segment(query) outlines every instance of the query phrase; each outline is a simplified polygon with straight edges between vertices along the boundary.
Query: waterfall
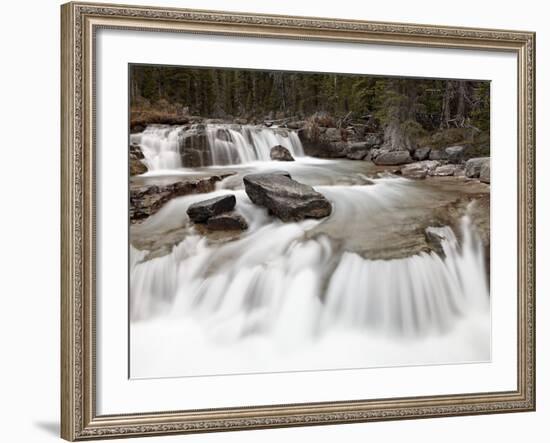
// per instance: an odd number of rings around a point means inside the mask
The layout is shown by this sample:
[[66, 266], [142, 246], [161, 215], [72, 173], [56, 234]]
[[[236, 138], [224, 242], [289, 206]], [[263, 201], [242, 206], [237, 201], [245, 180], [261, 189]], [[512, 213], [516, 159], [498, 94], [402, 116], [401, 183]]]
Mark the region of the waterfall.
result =
[[262, 126], [227, 124], [200, 124], [189, 126], [177, 126], [149, 125], [142, 134], [132, 134], [130, 142], [140, 144], [144, 157], [144, 161], [149, 171], [168, 170], [176, 169], [186, 166], [182, 160], [182, 156], [188, 151], [195, 151], [201, 154], [200, 166], [214, 166], [240, 164], [244, 164], [256, 161], [270, 161], [270, 152], [272, 147], [280, 145], [286, 148], [295, 157], [304, 156], [303, 148], [299, 138], [295, 131], [282, 128], [269, 128]]
[[[393, 365], [487, 361], [490, 357], [490, 303], [483, 248], [469, 218], [465, 216], [461, 219], [458, 238], [450, 227], [430, 227], [430, 231], [441, 239], [442, 253], [422, 252], [404, 258], [372, 259], [350, 250], [324, 233], [315, 233], [321, 227], [331, 223], [341, 226], [342, 218], [283, 223], [252, 203], [242, 189], [220, 189], [207, 195], [189, 195], [170, 201], [154, 216], [135, 228], [134, 235], [146, 236], [163, 231], [171, 232], [183, 223], [188, 226], [185, 237], [168, 254], [153, 258], [135, 248], [130, 248], [131, 377], [167, 376], [272, 371], [366, 367]], [[414, 182], [401, 179], [379, 179], [374, 186], [328, 186], [317, 188], [335, 203], [335, 214], [360, 219], [365, 224], [381, 222], [371, 214], [387, 220], [403, 202], [427, 196]], [[239, 237], [227, 242], [211, 241], [188, 224], [186, 210], [191, 203], [232, 192], [237, 200], [236, 209], [249, 221], [249, 229]]]
[[[454, 321], [472, 310], [482, 310], [488, 307], [488, 296], [483, 257], [483, 250], [466, 217], [462, 221], [463, 244], [461, 248], [451, 228], [438, 228], [444, 252], [444, 258], [432, 252], [394, 260], [369, 260], [353, 252], [341, 251], [324, 235], [304, 240], [304, 233], [315, 221], [285, 225], [277, 221], [258, 228], [251, 237], [221, 245], [211, 245], [200, 235], [190, 235], [165, 256], [146, 261], [132, 260], [135, 264], [131, 270], [132, 318], [140, 320], [162, 311], [203, 318], [208, 332], [214, 339], [235, 340], [252, 333], [275, 334], [279, 331], [292, 329], [294, 337], [308, 338], [320, 334], [337, 325], [350, 329], [373, 329], [388, 335], [404, 335], [409, 337], [432, 333], [443, 333], [452, 326]], [[132, 249], [131, 257], [140, 253]]]
[[151, 170], [176, 169], [182, 167], [180, 150], [181, 136], [181, 127], [176, 127], [153, 125], [149, 125], [142, 134], [132, 135], [130, 142], [139, 143], [144, 157], [144, 162], [150, 172]]

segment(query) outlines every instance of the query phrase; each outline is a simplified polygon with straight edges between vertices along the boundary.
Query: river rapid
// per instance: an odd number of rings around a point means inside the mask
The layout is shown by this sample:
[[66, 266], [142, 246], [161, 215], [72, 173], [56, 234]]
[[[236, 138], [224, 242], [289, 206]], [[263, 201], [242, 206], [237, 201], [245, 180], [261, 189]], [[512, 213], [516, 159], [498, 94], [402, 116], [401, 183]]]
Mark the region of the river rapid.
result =
[[[141, 143], [149, 173], [133, 178], [131, 186], [160, 184], [223, 173], [234, 174], [219, 182], [214, 192], [171, 199], [155, 214], [130, 228], [130, 370], [132, 378], [166, 377], [435, 364], [452, 364], [490, 360], [490, 305], [487, 262], [479, 234], [467, 211], [477, 192], [476, 185], [455, 178], [412, 181], [392, 174], [364, 161], [318, 159], [305, 156], [299, 140], [292, 131], [244, 128], [227, 129], [229, 135], [220, 141], [213, 135], [209, 142], [218, 165], [189, 169], [178, 163], [178, 136], [168, 129], [150, 128], [134, 140]], [[267, 210], [252, 203], [244, 190], [242, 177], [250, 172], [286, 170], [295, 180], [312, 186], [332, 203], [332, 213], [328, 218], [286, 223], [268, 214]], [[186, 211], [190, 204], [227, 193], [236, 195], [236, 210], [246, 218], [249, 228], [241, 233], [209, 233], [189, 221]], [[470, 202], [450, 227], [441, 222], [441, 208], [465, 196]], [[267, 152], [275, 144], [286, 146], [295, 158], [294, 162], [270, 162]], [[426, 239], [439, 238], [439, 250], [432, 248]], [[218, 125], [208, 133], [219, 134]]]

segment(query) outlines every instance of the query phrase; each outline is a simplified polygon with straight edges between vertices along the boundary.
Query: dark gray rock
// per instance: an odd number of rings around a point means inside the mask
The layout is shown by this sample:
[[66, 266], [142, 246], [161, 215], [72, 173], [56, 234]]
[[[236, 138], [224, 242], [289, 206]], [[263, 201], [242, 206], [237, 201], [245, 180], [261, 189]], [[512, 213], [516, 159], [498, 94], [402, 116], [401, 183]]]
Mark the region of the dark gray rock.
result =
[[179, 142], [182, 164], [185, 167], [193, 167], [208, 166], [212, 164], [211, 152], [208, 143], [208, 139], [204, 124], [198, 124], [193, 126], [189, 129], [183, 131]]
[[445, 153], [449, 162], [456, 164], [462, 163], [464, 159], [469, 146], [465, 145], [458, 146], [453, 146], [445, 148]]
[[216, 183], [233, 174], [223, 174], [214, 176], [191, 179], [186, 179], [165, 185], [154, 185], [142, 186], [131, 188], [129, 197], [130, 203], [130, 220], [132, 224], [143, 220], [154, 214], [165, 204], [172, 199], [180, 196], [201, 193], [206, 193], [214, 191]]
[[490, 157], [479, 157], [477, 158], [473, 158], [468, 160], [465, 165], [465, 176], [469, 178], [479, 178], [482, 167], [486, 165], [490, 165]]
[[271, 148], [270, 155], [271, 160], [280, 161], [294, 161], [294, 159], [288, 149], [283, 146], [279, 145], [278, 145]]
[[243, 179], [245, 190], [252, 202], [258, 205], [265, 207], [274, 215], [284, 221], [297, 221], [307, 218], [322, 218], [330, 215], [332, 208], [331, 203], [321, 194], [316, 191], [310, 186], [298, 182], [292, 179], [288, 173], [278, 173], [262, 173], [246, 175]]
[[432, 160], [447, 160], [448, 156], [444, 149], [431, 149], [429, 155], [429, 159]]
[[203, 223], [212, 217], [233, 210], [236, 204], [236, 199], [234, 195], [228, 194], [192, 204], [187, 210], [187, 214], [192, 221], [196, 223]]
[[220, 128], [216, 130], [216, 138], [219, 140], [224, 141], [231, 142], [233, 141], [232, 138], [230, 131], [228, 129]]
[[373, 162], [378, 165], [400, 165], [410, 163], [412, 162], [409, 151], [399, 150], [394, 151], [384, 150], [379, 150], [376, 154], [372, 159]]
[[429, 227], [425, 229], [425, 236], [426, 242], [430, 248], [437, 254], [442, 257], [445, 257], [443, 246], [442, 244], [445, 238], [441, 233], [441, 228], [433, 227]]
[[248, 229], [248, 224], [245, 218], [241, 215], [233, 211], [224, 213], [208, 218], [206, 225], [208, 229], [217, 231], [244, 230]]
[[431, 147], [422, 147], [416, 149], [413, 154], [413, 158], [416, 160], [421, 161], [426, 160], [430, 157], [429, 156], [431, 149]]

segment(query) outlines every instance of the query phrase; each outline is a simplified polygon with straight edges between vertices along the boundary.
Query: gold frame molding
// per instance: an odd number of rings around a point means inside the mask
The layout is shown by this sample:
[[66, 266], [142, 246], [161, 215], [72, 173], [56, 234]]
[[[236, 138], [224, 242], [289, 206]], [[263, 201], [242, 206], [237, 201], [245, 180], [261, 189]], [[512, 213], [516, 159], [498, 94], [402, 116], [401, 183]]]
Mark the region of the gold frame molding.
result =
[[[61, 138], [62, 142], [61, 187], [62, 286], [61, 307], [61, 436], [69, 441], [103, 438], [267, 428], [526, 411], [535, 410], [535, 34], [531, 32], [356, 21], [349, 20], [195, 10], [72, 2], [61, 6], [61, 69], [62, 83]], [[485, 50], [511, 52], [517, 55], [518, 69], [518, 382], [516, 391], [300, 404], [100, 416], [95, 412], [94, 330], [95, 264], [94, 75], [94, 35], [98, 28], [107, 28], [164, 32], [178, 32], [342, 42], [351, 42]]]

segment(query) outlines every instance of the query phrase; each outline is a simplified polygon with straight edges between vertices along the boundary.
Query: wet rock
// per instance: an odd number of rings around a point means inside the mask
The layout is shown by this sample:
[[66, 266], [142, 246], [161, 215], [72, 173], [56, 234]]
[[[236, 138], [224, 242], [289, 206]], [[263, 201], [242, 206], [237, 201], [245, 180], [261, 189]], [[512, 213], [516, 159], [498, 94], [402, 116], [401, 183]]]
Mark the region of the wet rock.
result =
[[426, 242], [430, 248], [440, 256], [443, 257], [445, 256], [443, 248], [442, 243], [446, 238], [440, 234], [441, 228], [431, 227], [425, 228], [425, 236]]
[[426, 161], [417, 162], [409, 164], [401, 168], [401, 173], [403, 177], [414, 179], [420, 179], [424, 178], [436, 168], [440, 163], [437, 161], [424, 160]]
[[429, 155], [429, 159], [432, 160], [445, 160], [448, 158], [448, 154], [446, 153], [444, 149], [431, 149]]
[[490, 162], [486, 162], [481, 166], [479, 177], [481, 182], [489, 184], [490, 182]]
[[252, 202], [258, 205], [266, 207], [271, 213], [284, 221], [297, 221], [307, 218], [322, 218], [330, 215], [332, 209], [332, 205], [323, 195], [316, 191], [310, 186], [298, 182], [292, 179], [288, 173], [260, 173], [247, 175], [243, 179], [246, 192]]
[[212, 159], [205, 127], [203, 124], [196, 124], [189, 129], [182, 131], [180, 142], [180, 150], [183, 167], [193, 167], [208, 166], [212, 164]]
[[216, 132], [216, 137], [218, 140], [230, 142], [233, 141], [231, 135], [231, 134], [228, 129], [219, 128]]
[[430, 175], [438, 177], [451, 176], [455, 175], [456, 169], [457, 171], [457, 166], [452, 164], [445, 164], [447, 165], [443, 165], [436, 167], [432, 172], [431, 170]]
[[460, 146], [455, 146], [447, 147], [444, 151], [446, 155], [449, 162], [451, 163], [458, 164], [462, 162], [468, 149], [468, 145], [462, 145]]
[[165, 204], [172, 199], [180, 196], [192, 194], [205, 193], [215, 191], [215, 183], [233, 174], [215, 175], [214, 176], [184, 180], [164, 185], [149, 185], [136, 187], [130, 190], [130, 222], [135, 223], [143, 220], [154, 214]]
[[384, 150], [377, 150], [376, 155], [372, 159], [373, 162], [378, 165], [400, 165], [410, 163], [412, 162], [409, 151], [401, 150], [394, 151]]
[[366, 142], [355, 142], [348, 145], [346, 157], [350, 159], [355, 160], [361, 160], [367, 157], [370, 148]]
[[244, 118], [236, 118], [234, 121], [235, 124], [240, 125], [244, 125], [248, 124], [248, 120]]
[[131, 144], [129, 148], [129, 162], [130, 174], [131, 176], [143, 174], [148, 170], [146, 166], [142, 161], [144, 158], [144, 156], [139, 145], [135, 144]]
[[465, 165], [465, 176], [469, 178], [479, 178], [481, 170], [485, 165], [490, 165], [490, 157], [479, 157], [477, 158], [473, 158], [467, 161]]
[[248, 229], [248, 224], [246, 220], [243, 216], [238, 213], [234, 212], [227, 212], [208, 218], [206, 223], [206, 227], [211, 230], [219, 231], [244, 230]]
[[188, 207], [187, 214], [191, 220], [196, 223], [203, 223], [212, 217], [233, 210], [236, 204], [236, 200], [235, 195], [229, 194], [194, 203]]
[[413, 158], [416, 160], [421, 161], [426, 160], [430, 157], [429, 156], [431, 149], [431, 147], [422, 147], [416, 149], [413, 154]]
[[288, 149], [283, 146], [279, 145], [278, 145], [271, 148], [270, 155], [271, 160], [280, 161], [294, 161], [294, 159]]

